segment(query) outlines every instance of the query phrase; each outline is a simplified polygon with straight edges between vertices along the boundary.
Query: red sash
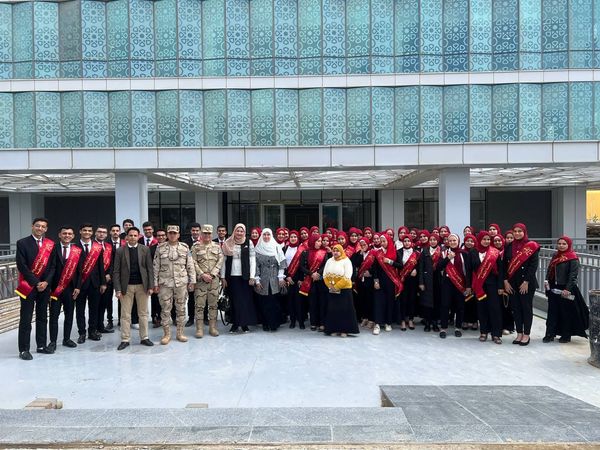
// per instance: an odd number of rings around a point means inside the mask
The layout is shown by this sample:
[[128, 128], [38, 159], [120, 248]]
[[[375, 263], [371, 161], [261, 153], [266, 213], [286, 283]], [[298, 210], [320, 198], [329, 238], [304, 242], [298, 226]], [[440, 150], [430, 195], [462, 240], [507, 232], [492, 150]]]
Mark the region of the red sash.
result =
[[288, 267], [288, 276], [292, 278], [293, 278], [297, 271], [300, 263], [301, 255], [302, 254], [305, 249], [306, 251], [308, 244], [306, 240], [305, 242], [300, 244], [290, 263]]
[[571, 251], [572, 252], [567, 252], [559, 256], [554, 256], [551, 261], [548, 268], [548, 281], [553, 282], [556, 276], [556, 271], [555, 269], [558, 264], [572, 260], [579, 259], [576, 253]]
[[[309, 272], [316, 272], [322, 263], [324, 259], [327, 254], [327, 251], [323, 249], [315, 250], [314, 257], [311, 264], [309, 256]], [[313, 280], [311, 275], [306, 275], [300, 287], [299, 292], [301, 295], [308, 296]]]
[[107, 272], [109, 267], [110, 267], [113, 247], [109, 244], [105, 244], [104, 247], [103, 260], [105, 273]]
[[491, 272], [496, 266], [497, 260], [500, 254], [499, 249], [489, 246], [485, 256], [479, 267], [475, 272], [472, 282], [472, 287], [476, 296], [479, 301], [483, 300], [487, 298], [483, 287], [484, 283]]
[[[466, 283], [464, 274], [461, 272], [449, 261], [445, 269], [447, 275], [450, 280], [455, 287], [459, 292], [464, 293], [466, 289]], [[458, 253], [456, 253], [454, 258], [458, 257]], [[464, 263], [464, 257], [463, 259], [463, 265]]]
[[[55, 245], [53, 241], [49, 239], [43, 239], [41, 248], [39, 250], [32, 264], [31, 270], [34, 276], [38, 278], [44, 273], [48, 265], [52, 251]], [[15, 293], [25, 300], [34, 288], [27, 282], [21, 273], [19, 273], [19, 283], [15, 291]]]
[[402, 283], [399, 277], [397, 270], [390, 265], [384, 262], [384, 258], [387, 258], [383, 251], [376, 254], [376, 258], [380, 266], [386, 274], [395, 285], [395, 296], [397, 297], [400, 293], [403, 287]]
[[[88, 279], [102, 251], [102, 245], [95, 241], [92, 242], [91, 248], [84, 262], [82, 272], [82, 285]], [[105, 281], [101, 279], [102, 283]]]
[[355, 248], [349, 245], [343, 250], [348, 258], [350, 258], [355, 252]]
[[57, 300], [64, 290], [69, 284], [72, 280], [76, 272], [80, 257], [83, 251], [82, 249], [72, 244], [69, 256], [64, 267], [57, 286], [51, 294], [51, 300]]
[[540, 245], [534, 241], [528, 241], [522, 249], [518, 254], [513, 256], [509, 264], [507, 272], [508, 276], [507, 279], [510, 280], [513, 276], [519, 267], [525, 263], [540, 247]]
[[442, 254], [440, 246], [438, 245], [435, 249], [433, 254], [431, 254], [433, 266], [433, 269], [436, 270], [438, 264], [441, 258]]
[[399, 276], [400, 280], [402, 284], [400, 288], [400, 294], [404, 287], [404, 282], [417, 265], [418, 261], [419, 254], [417, 251], [413, 251], [413, 252], [409, 257], [407, 261], [404, 265], [400, 271]]
[[362, 279], [365, 272], [369, 270], [372, 266], [376, 258], [376, 254], [377, 252], [376, 250], [372, 250], [367, 253], [367, 254], [359, 268], [358, 273], [358, 279]]

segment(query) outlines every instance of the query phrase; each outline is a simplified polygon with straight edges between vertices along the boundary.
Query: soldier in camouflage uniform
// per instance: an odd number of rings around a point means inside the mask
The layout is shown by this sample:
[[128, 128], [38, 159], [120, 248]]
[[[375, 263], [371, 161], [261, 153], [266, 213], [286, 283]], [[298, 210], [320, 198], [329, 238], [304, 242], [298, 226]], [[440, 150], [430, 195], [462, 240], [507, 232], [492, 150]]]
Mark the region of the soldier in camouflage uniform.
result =
[[170, 321], [173, 302], [175, 302], [176, 312], [176, 338], [181, 342], [187, 342], [187, 338], [184, 333], [185, 317], [185, 308], [188, 290], [194, 290], [196, 275], [194, 264], [190, 254], [188, 245], [178, 241], [180, 235], [178, 226], [170, 224], [167, 228], [168, 241], [159, 244], [156, 250], [153, 263], [154, 273], [154, 290], [158, 293], [161, 307], [161, 323], [164, 333], [160, 344], [167, 345], [171, 339]]
[[[201, 229], [201, 239], [194, 244], [192, 248], [192, 256], [195, 266], [197, 278], [195, 293], [195, 317], [202, 318], [206, 304], [208, 304], [209, 330], [209, 334], [215, 337], [219, 335], [216, 324], [217, 322], [217, 306], [219, 286], [219, 274], [224, 261], [224, 257], [219, 244], [212, 241], [213, 225], [203, 225]], [[202, 338], [204, 334], [204, 325], [202, 320], [196, 320], [196, 338]]]

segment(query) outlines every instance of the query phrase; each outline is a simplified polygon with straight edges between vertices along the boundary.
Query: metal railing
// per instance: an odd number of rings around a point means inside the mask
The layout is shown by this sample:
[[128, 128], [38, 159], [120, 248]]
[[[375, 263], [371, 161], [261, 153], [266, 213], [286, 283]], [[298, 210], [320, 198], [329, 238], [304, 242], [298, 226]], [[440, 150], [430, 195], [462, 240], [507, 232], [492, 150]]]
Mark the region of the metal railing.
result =
[[[595, 290], [600, 288], [600, 254], [587, 254], [578, 252], [580, 264], [580, 269], [577, 284], [585, 300], [589, 305], [589, 300], [588, 296], [590, 290]], [[539, 285], [538, 292], [544, 294], [544, 282], [549, 264], [556, 249], [541, 247], [539, 257], [539, 265], [537, 275]]]
[[4, 244], [0, 243], [0, 262], [7, 262], [14, 261], [15, 259], [16, 248], [16, 244]]
[[[579, 254], [600, 255], [600, 238], [584, 238], [580, 239], [573, 239], [573, 250]], [[543, 248], [554, 249], [556, 248], [556, 242], [559, 238], [531, 238], [540, 244]]]
[[15, 291], [18, 284], [18, 271], [16, 265], [13, 261], [12, 263], [6, 263], [0, 264], [0, 300], [11, 298], [16, 296]]

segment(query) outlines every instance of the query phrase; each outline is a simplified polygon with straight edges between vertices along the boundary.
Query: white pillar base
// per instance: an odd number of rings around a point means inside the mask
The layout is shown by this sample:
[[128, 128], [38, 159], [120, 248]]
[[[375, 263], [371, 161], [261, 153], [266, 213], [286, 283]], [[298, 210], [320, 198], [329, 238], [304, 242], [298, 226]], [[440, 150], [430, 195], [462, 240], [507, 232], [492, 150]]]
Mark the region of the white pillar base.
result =
[[196, 221], [202, 225], [205, 224], [209, 224], [213, 225], [214, 235], [216, 238], [216, 229], [219, 224], [221, 224], [222, 217], [221, 204], [221, 194], [218, 192], [200, 191], [196, 191], [195, 196], [195, 213]]
[[380, 190], [379, 207], [379, 221], [381, 230], [392, 228], [396, 234], [398, 228], [404, 225], [404, 202], [405, 194], [404, 190], [398, 189]]
[[467, 168], [450, 168], [441, 170], [439, 180], [439, 226], [447, 225], [452, 232], [462, 236], [462, 231], [470, 222], [470, 170]]
[[148, 200], [147, 175], [142, 173], [118, 172], [115, 175], [115, 204], [116, 222], [121, 224], [124, 219], [132, 219], [137, 227], [141, 229], [142, 223], [148, 220]]

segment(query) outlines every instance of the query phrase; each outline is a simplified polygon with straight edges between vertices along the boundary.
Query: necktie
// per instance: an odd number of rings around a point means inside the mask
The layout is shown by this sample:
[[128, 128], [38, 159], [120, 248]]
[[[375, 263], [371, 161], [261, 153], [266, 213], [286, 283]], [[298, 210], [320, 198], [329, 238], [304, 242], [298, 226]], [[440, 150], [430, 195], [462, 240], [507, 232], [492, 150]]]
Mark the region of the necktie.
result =
[[67, 252], [68, 246], [63, 246], [63, 250], [62, 257], [63, 255], [63, 260], [66, 260], [67, 258]]
[[146, 240], [146, 246], [150, 246], [150, 240], [148, 237]]
[[85, 250], [84, 250], [86, 254], [86, 256], [89, 252], [89, 244], [84, 244]]
[[37, 241], [39, 249], [40, 248], [42, 247], [42, 239], [38, 239]]

